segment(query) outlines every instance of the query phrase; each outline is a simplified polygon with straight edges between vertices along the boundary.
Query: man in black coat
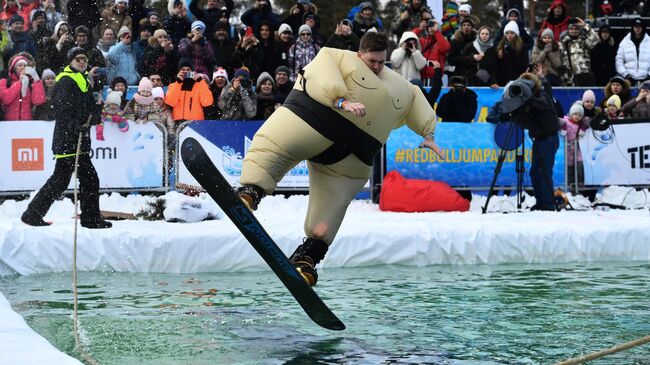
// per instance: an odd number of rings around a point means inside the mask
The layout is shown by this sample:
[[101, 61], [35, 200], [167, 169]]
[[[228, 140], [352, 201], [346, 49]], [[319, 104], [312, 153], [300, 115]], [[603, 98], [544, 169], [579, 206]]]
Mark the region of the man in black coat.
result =
[[52, 148], [56, 161], [54, 172], [29, 204], [21, 219], [24, 223], [34, 226], [45, 226], [50, 225], [42, 219], [53, 203], [66, 189], [74, 172], [78, 139], [81, 133], [81, 144], [79, 152], [77, 173], [80, 184], [81, 226], [88, 228], [109, 228], [113, 225], [101, 217], [99, 207], [99, 179], [90, 157], [91, 143], [89, 134], [90, 130], [88, 123], [97, 124], [101, 121], [101, 108], [96, 102], [92, 93], [92, 85], [88, 80], [86, 70], [88, 63], [88, 59], [83, 48], [74, 46], [68, 53], [69, 65], [56, 77], [57, 81], [54, 87], [52, 104], [54, 109], [56, 121], [53, 136]]
[[462, 76], [452, 76], [450, 79], [450, 90], [441, 97], [436, 110], [436, 114], [444, 121], [457, 122], [465, 122], [469, 123], [473, 120], [477, 110], [477, 94], [472, 90], [466, 88], [466, 79]]
[[204, 33], [208, 39], [214, 38], [215, 26], [223, 16], [230, 18], [230, 15], [234, 7], [234, 0], [224, 0], [224, 7], [218, 7], [221, 1], [213, 0], [208, 0], [205, 8], [199, 7], [199, 0], [191, 0], [189, 7], [190, 11], [197, 19], [202, 21], [207, 25]]
[[325, 44], [326, 47], [328, 47], [352, 51], [357, 52], [359, 48], [359, 39], [352, 31], [352, 25], [351, 21], [347, 19], [344, 19], [337, 23], [336, 29], [334, 34], [332, 34]]

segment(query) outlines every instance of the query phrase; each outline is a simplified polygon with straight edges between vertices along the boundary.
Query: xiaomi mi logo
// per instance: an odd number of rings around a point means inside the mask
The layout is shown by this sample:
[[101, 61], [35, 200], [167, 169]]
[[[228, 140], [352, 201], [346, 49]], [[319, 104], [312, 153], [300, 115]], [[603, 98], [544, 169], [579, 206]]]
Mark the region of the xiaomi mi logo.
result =
[[12, 139], [12, 171], [40, 171], [44, 170], [44, 142], [42, 138], [30, 138], [28, 139]]

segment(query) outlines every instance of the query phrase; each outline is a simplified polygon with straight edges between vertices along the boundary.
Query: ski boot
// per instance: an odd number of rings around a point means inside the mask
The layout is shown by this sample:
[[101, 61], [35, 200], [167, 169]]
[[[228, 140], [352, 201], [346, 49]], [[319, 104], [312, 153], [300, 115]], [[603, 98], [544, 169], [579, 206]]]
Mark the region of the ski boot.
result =
[[303, 244], [299, 245], [289, 259], [296, 269], [301, 275], [308, 285], [312, 286], [316, 285], [318, 278], [317, 272], [315, 266], [317, 264], [323, 259], [328, 249], [327, 243], [321, 240], [310, 238], [304, 238]]
[[260, 201], [266, 194], [261, 188], [255, 185], [249, 184], [245, 184], [237, 189], [237, 193], [240, 198], [248, 208], [252, 211], [256, 210]]

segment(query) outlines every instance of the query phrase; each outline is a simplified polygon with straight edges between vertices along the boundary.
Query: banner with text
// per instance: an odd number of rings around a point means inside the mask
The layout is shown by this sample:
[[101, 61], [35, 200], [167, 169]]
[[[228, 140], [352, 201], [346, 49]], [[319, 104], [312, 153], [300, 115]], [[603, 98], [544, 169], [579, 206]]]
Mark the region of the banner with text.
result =
[[584, 138], [580, 139], [579, 143], [583, 158], [585, 185], [650, 185], [650, 133], [650, 122], [643, 123], [616, 124], [606, 131], [596, 131], [588, 130]]
[[[459, 123], [445, 122], [437, 125], [435, 135], [436, 141], [446, 154], [444, 160], [427, 148], [417, 148], [423, 139], [405, 126], [391, 132], [386, 145], [386, 171], [396, 170], [406, 178], [434, 180], [444, 181], [455, 187], [480, 188], [488, 188], [492, 182], [500, 151], [494, 140], [495, 125], [487, 123]], [[515, 169], [516, 151], [510, 151], [506, 153], [502, 169], [496, 182], [495, 186], [516, 186], [517, 176]], [[553, 181], [555, 186], [565, 186], [565, 155], [564, 142], [561, 137], [553, 171]], [[525, 186], [532, 186], [529, 175], [532, 152], [532, 142], [526, 132], [524, 156], [525, 167], [524, 182]]]
[[[96, 141], [94, 126], [90, 131], [92, 148], [90, 154], [98, 174], [101, 189], [158, 188], [163, 187], [164, 137], [162, 132], [153, 122], [142, 125], [130, 123], [128, 132], [120, 132], [116, 123], [108, 123], [104, 128], [105, 141]], [[55, 161], [51, 148], [54, 122], [48, 121], [19, 121], [17, 122], [0, 122], [0, 145], [2, 149], [0, 155], [0, 191], [26, 191], [39, 189], [54, 171]], [[72, 179], [69, 188], [75, 187]]]

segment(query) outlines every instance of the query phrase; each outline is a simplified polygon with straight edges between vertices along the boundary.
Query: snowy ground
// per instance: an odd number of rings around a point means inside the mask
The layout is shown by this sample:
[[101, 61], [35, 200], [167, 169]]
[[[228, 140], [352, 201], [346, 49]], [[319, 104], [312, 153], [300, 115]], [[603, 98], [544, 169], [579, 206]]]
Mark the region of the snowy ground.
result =
[[[323, 264], [323, 268], [388, 264], [412, 265], [461, 264], [545, 263], [650, 260], [650, 214], [647, 193], [614, 188], [608, 191], [609, 201], [639, 208], [632, 210], [598, 210], [551, 212], [529, 212], [526, 208], [534, 203], [532, 196], [526, 199], [523, 212], [515, 212], [516, 200], [500, 197], [492, 198], [488, 214], [480, 214], [486, 198], [475, 195], [469, 213], [393, 213], [380, 211], [378, 206], [364, 201], [353, 202], [338, 235]], [[227, 219], [192, 223], [171, 223], [163, 221], [115, 221], [113, 228], [101, 230], [78, 229], [78, 266], [83, 270], [102, 270], [181, 273], [253, 270], [268, 270], [267, 266]], [[29, 227], [18, 220], [28, 201], [5, 201], [0, 206], [0, 277], [17, 273], [23, 275], [71, 270], [74, 232], [74, 207], [70, 199], [56, 202], [46, 217], [54, 225], [47, 227]], [[28, 327], [22, 318], [14, 312], [0, 292], [0, 363], [42, 364], [42, 358], [57, 359], [57, 363], [79, 364], [74, 360], [61, 353]], [[256, 215], [285, 253], [290, 254], [303, 236], [302, 223], [307, 205], [307, 196], [280, 197], [272, 195], [263, 201]], [[123, 196], [113, 194], [100, 197], [102, 210], [136, 213], [155, 198], [136, 195]], [[214, 211], [213, 203], [203, 194], [200, 198], [191, 198], [172, 192], [164, 196], [170, 205], [178, 206], [181, 202], [194, 199]], [[575, 208], [590, 206], [587, 199], [579, 197], [570, 199]]]

